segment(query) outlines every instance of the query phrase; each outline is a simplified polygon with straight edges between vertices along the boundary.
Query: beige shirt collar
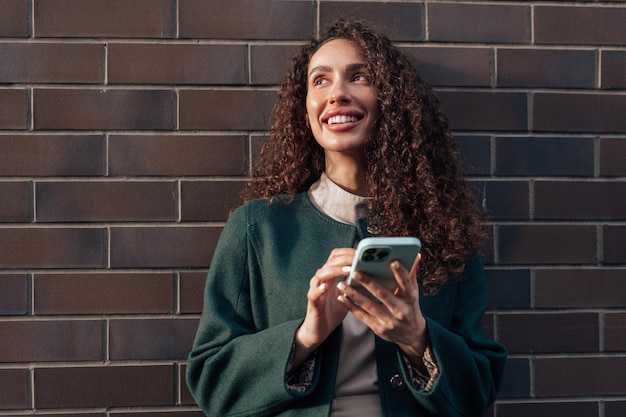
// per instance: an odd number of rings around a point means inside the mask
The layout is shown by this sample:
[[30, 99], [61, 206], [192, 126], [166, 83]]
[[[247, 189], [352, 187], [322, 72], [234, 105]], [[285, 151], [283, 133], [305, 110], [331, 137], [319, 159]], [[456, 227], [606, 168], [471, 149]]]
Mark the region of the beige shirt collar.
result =
[[345, 190], [332, 181], [325, 173], [322, 173], [320, 179], [311, 186], [308, 191], [309, 198], [316, 208], [333, 219], [343, 223], [351, 224], [355, 224], [356, 219], [365, 215], [365, 208], [368, 198], [351, 193]]

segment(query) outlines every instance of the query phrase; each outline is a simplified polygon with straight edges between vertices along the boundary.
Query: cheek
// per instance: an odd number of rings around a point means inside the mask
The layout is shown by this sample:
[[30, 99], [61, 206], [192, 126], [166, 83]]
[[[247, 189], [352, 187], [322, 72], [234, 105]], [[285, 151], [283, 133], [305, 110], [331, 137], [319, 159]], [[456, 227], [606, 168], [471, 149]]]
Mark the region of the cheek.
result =
[[307, 126], [309, 126], [317, 120], [319, 115], [319, 107], [317, 101], [313, 98], [307, 96], [306, 105], [306, 116]]

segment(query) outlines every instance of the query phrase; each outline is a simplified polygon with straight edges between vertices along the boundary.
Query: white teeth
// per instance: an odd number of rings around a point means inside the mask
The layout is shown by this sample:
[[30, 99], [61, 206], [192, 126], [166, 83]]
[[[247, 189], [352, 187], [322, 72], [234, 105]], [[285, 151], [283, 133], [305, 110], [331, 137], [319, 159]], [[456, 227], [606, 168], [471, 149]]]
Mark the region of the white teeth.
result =
[[329, 125], [334, 124], [352, 122], [356, 122], [358, 119], [354, 116], [338, 115], [332, 117], [328, 119], [328, 123]]

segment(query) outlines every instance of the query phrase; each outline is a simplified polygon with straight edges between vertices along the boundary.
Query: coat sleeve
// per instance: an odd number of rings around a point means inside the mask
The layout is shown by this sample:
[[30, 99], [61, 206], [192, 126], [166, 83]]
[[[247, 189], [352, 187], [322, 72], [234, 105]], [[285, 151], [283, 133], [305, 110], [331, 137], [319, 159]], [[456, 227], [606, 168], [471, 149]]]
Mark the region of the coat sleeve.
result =
[[276, 414], [278, 410], [283, 409], [302, 394], [287, 389], [285, 385], [286, 371], [296, 330], [301, 322], [297, 320], [286, 321], [265, 329], [256, 328], [249, 290], [250, 268], [256, 268], [253, 251], [248, 239], [245, 209], [241, 208], [234, 211], [221, 234], [210, 268], [205, 289], [203, 311], [191, 353], [189, 354], [186, 375], [187, 384], [195, 400], [208, 416], [266, 416]]
[[503, 345], [487, 337], [482, 330], [482, 320], [487, 304], [487, 289], [482, 260], [476, 254], [467, 265], [464, 278], [456, 283], [455, 307], [450, 326], [446, 326], [430, 318], [426, 317], [430, 341], [440, 373], [431, 391], [427, 392], [413, 390], [413, 394], [421, 405], [430, 411], [433, 415], [451, 417], [482, 417], [488, 408], [495, 400], [500, 384], [507, 353]]

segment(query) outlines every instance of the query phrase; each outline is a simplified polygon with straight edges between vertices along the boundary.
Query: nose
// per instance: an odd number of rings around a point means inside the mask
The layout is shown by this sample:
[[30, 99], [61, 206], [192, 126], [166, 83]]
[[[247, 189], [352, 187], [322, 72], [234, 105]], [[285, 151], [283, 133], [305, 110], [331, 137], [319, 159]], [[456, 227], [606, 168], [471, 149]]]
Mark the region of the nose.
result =
[[348, 87], [346, 82], [342, 80], [337, 80], [339, 81], [334, 82], [332, 88], [330, 92], [329, 101], [332, 104], [340, 104], [349, 103], [351, 99], [350, 100], [350, 95], [348, 91]]

